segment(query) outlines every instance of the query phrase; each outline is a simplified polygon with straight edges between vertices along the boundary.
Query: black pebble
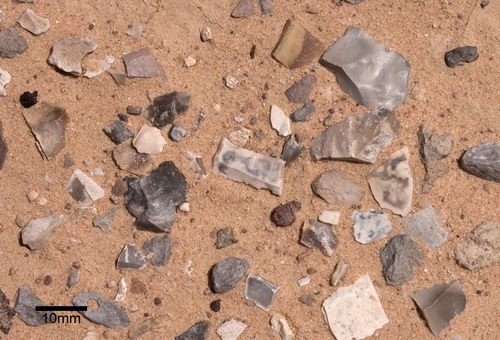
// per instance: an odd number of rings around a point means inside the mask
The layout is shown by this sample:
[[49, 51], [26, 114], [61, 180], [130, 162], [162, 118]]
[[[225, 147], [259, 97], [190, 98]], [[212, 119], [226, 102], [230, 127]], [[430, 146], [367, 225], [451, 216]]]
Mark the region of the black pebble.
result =
[[52, 282], [52, 277], [50, 275], [46, 275], [48, 276], [45, 276], [43, 281], [44, 285], [48, 285], [47, 286], [51, 284]]
[[155, 297], [154, 300], [154, 305], [157, 306], [161, 305], [162, 301], [161, 298], [157, 297]]
[[221, 301], [222, 300], [219, 299], [215, 300], [210, 303], [210, 307], [212, 311], [216, 312], [220, 311], [221, 307]]
[[35, 92], [24, 92], [20, 97], [20, 101], [21, 105], [25, 108], [29, 108], [36, 104], [37, 102], [38, 91], [33, 91]]
[[124, 122], [128, 122], [128, 116], [124, 114], [118, 114], [118, 118], [122, 121]]

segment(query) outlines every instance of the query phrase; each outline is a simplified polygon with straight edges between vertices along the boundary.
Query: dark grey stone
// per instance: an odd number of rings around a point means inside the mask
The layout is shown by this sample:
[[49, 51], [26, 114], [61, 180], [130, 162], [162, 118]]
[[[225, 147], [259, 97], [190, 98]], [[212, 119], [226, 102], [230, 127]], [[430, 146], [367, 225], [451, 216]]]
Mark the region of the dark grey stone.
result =
[[118, 208], [113, 208], [105, 215], [94, 219], [93, 224], [95, 227], [99, 227], [103, 232], [110, 232], [114, 229], [112, 227], [114, 220], [115, 216], [118, 210]]
[[161, 231], [168, 232], [176, 218], [176, 208], [186, 200], [186, 188], [187, 184], [184, 175], [177, 168], [173, 162], [169, 161], [160, 164], [158, 168], [145, 175], [138, 178], [124, 178], [128, 185], [128, 189], [124, 196], [124, 202], [129, 213], [136, 218], [136, 224], [140, 227], [157, 231]]
[[474, 61], [478, 59], [478, 54], [476, 46], [462, 46], [464, 47], [459, 47], [449, 51], [445, 53], [445, 62], [448, 67], [452, 68], [463, 65], [465, 63], [469, 63]]
[[183, 139], [187, 132], [183, 127], [177, 125], [173, 125], [170, 129], [168, 135], [171, 140], [178, 142]]
[[15, 28], [10, 27], [0, 30], [0, 56], [4, 58], [12, 58], [24, 52], [28, 47], [26, 39], [17, 32]]
[[14, 316], [16, 313], [10, 306], [10, 302], [9, 300], [4, 293], [0, 290], [0, 329], [4, 334], [8, 334], [12, 326], [12, 320]]
[[344, 0], [347, 2], [351, 4], [358, 4], [364, 1], [365, 0]]
[[100, 294], [92, 292], [83, 292], [76, 295], [72, 300], [73, 305], [78, 306], [88, 306], [88, 301], [92, 300], [96, 301], [99, 305], [97, 309], [88, 308], [88, 310], [81, 312], [86, 318], [93, 322], [110, 328], [127, 327], [130, 325], [130, 320], [126, 314], [118, 306], [102, 297]]
[[152, 252], [155, 256], [148, 260], [152, 265], [157, 266], [161, 266], [165, 265], [169, 262], [171, 255], [171, 242], [169, 237], [166, 235], [162, 237], [154, 237], [150, 239], [145, 241], [143, 245], [143, 249], [146, 255]]
[[68, 277], [67, 283], [67, 287], [70, 288], [76, 285], [80, 280], [80, 271], [74, 269], [73, 271], [72, 269]]
[[460, 163], [464, 170], [469, 173], [480, 178], [497, 182], [500, 182], [500, 142], [496, 142], [490, 141], [473, 147], [467, 150], [462, 157]]
[[146, 263], [143, 256], [134, 244], [126, 244], [119, 256], [117, 260], [116, 267], [117, 269], [121, 269], [140, 270], [146, 268]]
[[120, 144], [126, 140], [134, 137], [134, 135], [127, 127], [122, 121], [118, 120], [110, 124], [104, 128], [103, 129], [103, 130], [108, 137], [116, 144]]
[[230, 227], [226, 227], [228, 228], [221, 229], [217, 231], [217, 235], [216, 242], [215, 247], [216, 245], [216, 249], [222, 249], [227, 247], [238, 242], [234, 237], [233, 233], [233, 229]]
[[304, 105], [299, 109], [292, 113], [290, 119], [294, 122], [304, 122], [308, 121], [310, 115], [315, 112], [314, 106], [312, 101], [306, 101]]
[[135, 78], [151, 78], [158, 77], [165, 81], [167, 80], [167, 76], [162, 66], [158, 62], [154, 56], [149, 49], [145, 48], [138, 50], [122, 56], [122, 58], [125, 64], [128, 77]]
[[180, 335], [175, 337], [175, 340], [206, 340], [208, 337], [208, 332], [210, 323], [207, 321], [200, 321], [202, 322], [198, 322], [182, 334]]
[[413, 265], [421, 266], [423, 262], [423, 257], [420, 251], [418, 244], [413, 241], [409, 236], [404, 234], [392, 237], [380, 251], [380, 256], [383, 267], [383, 271], [382, 272], [388, 285], [397, 286], [409, 281], [413, 278], [414, 274]]
[[66, 154], [65, 156], [64, 154], [64, 162], [63, 167], [65, 168], [69, 168], [75, 165], [75, 161], [73, 159], [70, 155]]
[[153, 101], [153, 105], [150, 105], [145, 113], [146, 117], [152, 121], [154, 126], [160, 129], [171, 123], [180, 115], [184, 114], [189, 109], [191, 97], [188, 93], [173, 92], [156, 97]]
[[234, 257], [230, 257], [226, 259], [221, 261], [220, 261], [212, 267], [211, 278], [212, 288], [215, 293], [224, 293], [234, 288], [237, 284], [243, 277], [246, 273], [250, 266], [248, 262], [244, 259]]
[[142, 107], [138, 106], [134, 106], [129, 105], [126, 109], [128, 114], [135, 115], [140, 115], [142, 112]]
[[311, 306], [313, 304], [314, 300], [314, 296], [311, 294], [307, 295], [300, 296], [298, 300], [302, 303], [308, 306]]
[[1, 121], [0, 122], [0, 171], [3, 167], [7, 156], [8, 150], [8, 148], [3, 136], [3, 125]]
[[307, 75], [302, 78], [296, 82], [289, 88], [284, 92], [289, 101], [293, 103], [305, 103], [308, 99], [313, 87], [317, 80], [314, 75]]
[[306, 151], [306, 147], [299, 145], [296, 139], [296, 138], [295, 134], [292, 134], [284, 145], [282, 153], [282, 158], [286, 163], [285, 165], [287, 166], [300, 157], [300, 155]]
[[314, 247], [319, 249], [324, 255], [328, 256], [332, 256], [334, 251], [338, 245], [338, 241], [330, 225], [323, 223], [313, 219], [309, 219], [308, 221], [304, 222], [300, 243], [308, 247], [312, 248]]
[[14, 310], [18, 313], [18, 317], [27, 324], [31, 326], [39, 326], [45, 324], [45, 321], [43, 316], [43, 312], [37, 311], [35, 309], [36, 306], [45, 306], [45, 304], [36, 296], [32, 293], [25, 287], [20, 287], [18, 290], [18, 294]]
[[267, 0], [260, 0], [261, 12], [263, 14], [270, 14], [273, 12], [273, 8], [271, 3]]
[[262, 278], [262, 277], [250, 274], [247, 278], [246, 282], [245, 293], [245, 298], [252, 301], [260, 308], [268, 312], [270, 306], [272, 303], [276, 294], [280, 288], [280, 287]]

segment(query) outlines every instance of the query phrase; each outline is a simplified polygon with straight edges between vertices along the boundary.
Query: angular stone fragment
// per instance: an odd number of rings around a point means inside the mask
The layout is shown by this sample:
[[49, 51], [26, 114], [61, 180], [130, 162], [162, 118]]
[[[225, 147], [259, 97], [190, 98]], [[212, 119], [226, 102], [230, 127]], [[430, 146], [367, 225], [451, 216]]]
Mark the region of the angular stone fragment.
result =
[[99, 45], [89, 37], [84, 37], [82, 38], [62, 39], [56, 42], [52, 48], [52, 51], [48, 59], [48, 62], [63, 71], [71, 74], [75, 76], [81, 75], [83, 71], [81, 63], [84, 57], [95, 50]]
[[416, 292], [412, 294], [412, 298], [416, 303], [425, 318], [432, 333], [436, 336], [449, 325], [450, 321], [457, 315], [464, 311], [466, 303], [466, 297], [458, 280], [454, 280], [447, 283], [439, 284]]
[[304, 295], [299, 297], [298, 301], [308, 306], [311, 306], [313, 304], [314, 300], [314, 295], [312, 294], [307, 294], [309, 295]]
[[0, 57], [7, 58], [12, 58], [18, 55], [23, 53], [28, 47], [26, 39], [19, 34], [14, 28], [10, 27], [6, 28], [0, 30]]
[[359, 185], [337, 170], [329, 170], [320, 175], [312, 182], [311, 186], [314, 193], [322, 198], [330, 204], [360, 204], [363, 197], [364, 193]]
[[97, 309], [88, 308], [88, 310], [80, 312], [84, 317], [97, 324], [99, 324], [109, 328], [128, 327], [130, 324], [130, 320], [126, 314], [118, 306], [102, 297], [100, 294], [92, 292], [83, 292], [73, 297], [72, 302], [74, 306], [88, 306], [89, 300], [94, 300], [98, 305]]
[[340, 288], [323, 302], [322, 310], [325, 315], [331, 331], [337, 340], [363, 339], [373, 334], [377, 329], [381, 328], [389, 322], [383, 309], [376, 291], [368, 275], [365, 275], [350, 286]]
[[419, 247], [409, 236], [404, 234], [392, 237], [380, 251], [380, 256], [383, 267], [383, 271], [382, 272], [388, 285], [397, 286], [409, 281], [413, 278], [414, 274], [413, 266], [421, 266], [423, 262], [423, 257]]
[[311, 143], [311, 156], [313, 160], [330, 159], [364, 163], [375, 163], [378, 154], [382, 149], [393, 141], [400, 131], [400, 124], [394, 112], [385, 108], [377, 108], [351, 117], [330, 127], [325, 131], [314, 138]]
[[289, 136], [291, 133], [290, 122], [289, 118], [285, 115], [282, 109], [275, 105], [272, 105], [270, 113], [270, 117], [272, 128], [278, 131], [279, 135], [282, 136]]
[[214, 172], [232, 180], [248, 184], [258, 189], [266, 188], [276, 195], [282, 195], [285, 161], [265, 156], [246, 149], [238, 148], [232, 144], [224, 137], [221, 143], [218, 151], [214, 157], [213, 166]]
[[50, 27], [50, 23], [49, 19], [43, 18], [38, 16], [30, 9], [26, 9], [22, 16], [20, 17], [18, 21], [21, 26], [22, 27], [27, 30], [33, 34], [38, 36], [47, 31]]
[[103, 232], [110, 232], [114, 229], [112, 227], [114, 220], [115, 216], [118, 210], [118, 208], [113, 208], [105, 215], [94, 219], [93, 224], [95, 227], [99, 227]]
[[[169, 262], [171, 255], [171, 242], [169, 237], [166, 235], [162, 237], [154, 237], [145, 241], [143, 245], [143, 248], [147, 258], [149, 259], [148, 261], [154, 266], [161, 266], [165, 265]], [[153, 254], [153, 257], [149, 258], [149, 254]]]
[[404, 148], [392, 154], [389, 160], [388, 160], [375, 169], [368, 173], [368, 181], [374, 197], [382, 208], [390, 209], [394, 213], [403, 216], [407, 215], [411, 208], [413, 188], [413, 180], [409, 165], [409, 151], [407, 147]]
[[291, 69], [301, 67], [319, 59], [325, 48], [323, 44], [315, 37], [310, 33], [299, 23], [294, 19], [288, 19], [284, 27], [281, 36], [272, 53], [273, 57], [285, 66]]
[[0, 289], [0, 330], [6, 335], [8, 334], [12, 326], [12, 320], [16, 313], [15, 310], [10, 307], [10, 302], [9, 300], [4, 293]]
[[478, 52], [476, 46], [464, 46], [462, 47], [458, 47], [445, 53], [445, 62], [448, 67], [452, 68], [463, 65], [465, 63], [470, 63], [478, 59]]
[[221, 229], [217, 231], [217, 236], [215, 245], [216, 249], [222, 249], [227, 247], [238, 242], [234, 237], [233, 233], [233, 229], [230, 227], [226, 227], [228, 228]]
[[186, 136], [187, 132], [183, 127], [176, 125], [172, 125], [171, 129], [169, 131], [168, 135], [170, 139], [176, 142], [178, 142], [180, 141]]
[[274, 313], [270, 321], [273, 330], [277, 331], [279, 333], [282, 340], [291, 340], [294, 338], [294, 334], [285, 317], [279, 313]]
[[240, 0], [236, 7], [234, 9], [231, 15], [232, 17], [236, 18], [240, 18], [247, 17], [254, 14], [255, 13], [253, 5], [252, 0]]
[[245, 298], [254, 302], [256, 306], [268, 312], [270, 306], [272, 303], [276, 294], [280, 288], [280, 287], [266, 280], [261, 277], [255, 275], [249, 274], [246, 281]]
[[317, 80], [314, 75], [307, 75], [297, 81], [289, 88], [284, 92], [289, 101], [293, 103], [305, 103], [308, 99], [313, 87]]
[[336, 264], [335, 270], [332, 275], [331, 278], [330, 283], [332, 286], [336, 286], [341, 279], [345, 276], [349, 267], [349, 264], [342, 260], [338, 260], [340, 261]]
[[131, 115], [140, 115], [142, 112], [142, 107], [138, 106], [136, 106], [128, 105], [126, 109], [127, 113]]
[[116, 163], [120, 169], [124, 170], [137, 175], [141, 175], [151, 170], [153, 165], [153, 161], [151, 156], [147, 154], [138, 153], [129, 143], [123, 143], [116, 146], [113, 151], [113, 157]]
[[157, 231], [161, 231], [168, 232], [176, 218], [176, 208], [186, 200], [186, 188], [187, 184], [184, 175], [177, 168], [173, 162], [169, 161], [162, 163], [154, 170], [148, 174], [138, 178], [124, 178], [128, 186], [128, 190], [124, 196], [124, 202], [129, 213], [136, 218], [135, 224], [140, 227]]
[[176, 91], [153, 98], [153, 104], [148, 107], [145, 113], [146, 118], [150, 119], [155, 127], [161, 129], [167, 125], [173, 123], [178, 116], [184, 114], [189, 108], [191, 97], [189, 94], [180, 92], [174, 92]]
[[495, 221], [487, 221], [477, 227], [465, 237], [465, 239], [455, 248], [455, 258], [459, 264], [470, 270], [478, 269], [494, 265], [500, 261], [500, 223]]
[[188, 151], [186, 153], [189, 159], [192, 168], [195, 173], [196, 177], [196, 180], [200, 181], [201, 180], [202, 180], [209, 175], [204, 165], [202, 157], [198, 155], [192, 153]]
[[271, 3], [267, 0], [260, 0], [261, 12], [263, 15], [270, 14], [273, 12], [273, 8]]
[[285, 161], [287, 166], [294, 161], [299, 158], [301, 154], [305, 152], [306, 148], [298, 144], [295, 134], [292, 134], [284, 145], [282, 153], [282, 159]]
[[210, 325], [208, 321], [200, 321], [202, 322], [198, 322], [186, 331], [180, 335], [175, 337], [175, 340], [206, 340], [208, 336], [209, 326]]
[[65, 224], [70, 221], [70, 216], [65, 214], [60, 214], [58, 215], [52, 215], [42, 218], [31, 220], [23, 229], [21, 235], [23, 244], [28, 246], [32, 250], [41, 249], [45, 248], [48, 244], [49, 240], [52, 235], [53, 230]]
[[0, 122], [0, 169], [1, 171], [5, 163], [5, 161], [7, 157], [8, 149], [7, 145], [3, 136], [3, 125], [1, 121]]
[[404, 233], [418, 238], [422, 241], [426, 243], [432, 248], [436, 248], [443, 244], [447, 240], [448, 232], [442, 225], [436, 212], [432, 206], [428, 206], [428, 207], [402, 219], [402, 221], [406, 226], [404, 229]]
[[126, 140], [134, 137], [134, 135], [127, 127], [122, 121], [118, 120], [110, 124], [104, 128], [103, 129], [103, 130], [108, 137], [116, 144], [120, 144]]
[[154, 127], [150, 127], [144, 124], [133, 140], [133, 145], [139, 153], [154, 154], [161, 153], [166, 142], [159, 129]]
[[330, 225], [317, 221], [313, 219], [308, 220], [304, 221], [300, 243], [308, 247], [312, 248], [314, 247], [319, 249], [324, 255], [328, 256], [332, 256], [334, 251], [338, 245], [337, 239]]
[[45, 303], [41, 300], [25, 287], [19, 287], [18, 292], [16, 303], [14, 310], [17, 312], [18, 316], [22, 321], [31, 326], [39, 326], [45, 324], [45, 321], [43, 316], [44, 312], [36, 311], [36, 306], [45, 306]]
[[79, 169], [76, 169], [73, 173], [69, 179], [65, 189], [74, 200], [83, 206], [87, 206], [91, 204], [104, 196], [104, 190], [93, 180]]
[[355, 223], [354, 228], [354, 237], [359, 243], [366, 244], [382, 238], [386, 237], [392, 228], [392, 226], [387, 216], [384, 212], [375, 210], [369, 210], [371, 211], [360, 212], [354, 211], [351, 217]]
[[7, 94], [6, 90], [5, 89], [6, 85], [10, 82], [12, 78], [9, 72], [6, 71], [2, 69], [0, 69], [0, 97], [2, 96], [6, 96]]
[[384, 46], [369, 37], [367, 32], [355, 26], [350, 26], [344, 36], [338, 39], [325, 53], [320, 61], [327, 69], [336, 74], [337, 81], [342, 89], [359, 104], [366, 106], [381, 106], [392, 109], [403, 103], [408, 93], [408, 83], [410, 67], [408, 62], [400, 55], [392, 51], [385, 51]]
[[340, 211], [333, 211], [323, 210], [320, 215], [318, 219], [320, 222], [327, 223], [333, 225], [338, 225], [339, 223], [340, 215]]
[[[117, 286], [117, 293], [115, 297], [115, 302], [120, 302], [125, 300], [127, 292], [128, 291], [126, 282], [124, 278], [122, 277], [119, 281]], [[116, 286], [116, 282], [112, 281], [113, 285], [112, 284], [113, 287]]]
[[229, 134], [229, 139], [231, 143], [238, 147], [244, 147], [248, 140], [251, 136], [252, 135], [252, 131], [248, 129], [244, 128], [240, 128], [239, 130], [234, 131]]
[[[169, 324], [170, 318], [168, 314], [164, 314], [157, 317], [149, 318], [138, 324], [131, 325], [128, 331], [128, 338], [132, 340], [136, 339], [140, 336], [146, 333], [161, 327], [167, 327]], [[92, 338], [88, 340], [93, 340]]]
[[234, 319], [229, 319], [224, 322], [217, 330], [217, 334], [221, 337], [221, 340], [237, 340], [239, 336], [243, 333], [247, 326], [247, 325], [241, 322]]
[[201, 30], [200, 35], [201, 40], [204, 42], [212, 40], [212, 33], [210, 27], [206, 27]]
[[146, 266], [146, 263], [143, 256], [134, 244], [126, 244], [124, 247], [117, 260], [116, 267], [118, 269], [143, 270]]
[[220, 261], [212, 267], [211, 276], [211, 282], [214, 293], [224, 293], [234, 288], [237, 284], [243, 277], [246, 273], [250, 266], [248, 262], [244, 259], [234, 257], [230, 257], [226, 259], [221, 261]]
[[65, 128], [69, 121], [69, 117], [64, 108], [54, 104], [44, 102], [39, 105], [23, 111], [24, 117], [31, 129], [37, 140], [37, 146], [41, 154], [44, 159], [50, 159], [57, 155], [65, 146]]
[[126, 34], [135, 38], [136, 39], [140, 39], [141, 35], [142, 35], [143, 29], [142, 25], [138, 25], [131, 28], [126, 32]]
[[108, 69], [107, 71], [113, 78], [117, 84], [118, 85], [125, 85], [126, 83], [126, 74], [123, 72], [115, 71], [117, 70]]
[[460, 165], [466, 172], [483, 179], [500, 182], [500, 142], [496, 142], [490, 141], [473, 147], [467, 150], [462, 157], [460, 161]]
[[130, 78], [151, 78], [158, 77], [166, 82], [167, 76], [162, 66], [158, 62], [152, 53], [146, 48], [141, 49], [122, 56], [124, 62], [126, 67], [127, 75]]
[[306, 101], [302, 108], [299, 109], [293, 112], [290, 117], [293, 122], [304, 122], [308, 121], [309, 117], [313, 112], [314, 114], [314, 106], [312, 101], [308, 100], [309, 101]]
[[301, 206], [300, 202], [296, 201], [291, 201], [286, 203], [275, 208], [271, 213], [271, 219], [276, 225], [280, 227], [284, 227], [292, 225], [295, 221], [295, 213], [301, 210]]

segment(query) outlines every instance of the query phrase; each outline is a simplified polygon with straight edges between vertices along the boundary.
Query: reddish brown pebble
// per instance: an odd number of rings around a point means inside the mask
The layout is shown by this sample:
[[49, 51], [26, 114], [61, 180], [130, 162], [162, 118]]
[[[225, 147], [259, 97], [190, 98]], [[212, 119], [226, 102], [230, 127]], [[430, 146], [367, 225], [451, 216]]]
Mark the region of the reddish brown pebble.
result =
[[311, 249], [309, 249], [305, 251], [299, 254], [298, 254], [296, 258], [298, 263], [301, 263], [305, 258], [313, 253], [313, 250]]
[[50, 285], [52, 282], [53, 281], [51, 276], [50, 275], [46, 275], [48, 276], [45, 276], [43, 281], [44, 285]]
[[292, 225], [295, 221], [295, 213], [301, 209], [301, 204], [297, 201], [292, 201], [285, 204], [279, 206], [274, 209], [271, 214], [271, 219], [277, 226], [284, 227]]

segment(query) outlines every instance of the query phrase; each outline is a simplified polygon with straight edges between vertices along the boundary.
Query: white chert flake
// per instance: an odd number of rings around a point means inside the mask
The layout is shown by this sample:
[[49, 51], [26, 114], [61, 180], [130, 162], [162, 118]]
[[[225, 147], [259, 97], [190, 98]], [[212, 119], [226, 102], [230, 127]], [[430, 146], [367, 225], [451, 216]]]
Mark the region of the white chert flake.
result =
[[271, 124], [273, 129], [274, 129], [278, 132], [280, 136], [288, 136], [292, 133], [291, 131], [290, 124], [290, 120], [285, 114], [282, 109], [275, 105], [272, 105], [270, 115]]
[[223, 340], [237, 340], [238, 338], [243, 332], [246, 329], [247, 325], [241, 322], [234, 319], [230, 319], [226, 321], [217, 329], [217, 333], [221, 338]]
[[163, 147], [166, 143], [166, 142], [159, 129], [154, 127], [150, 127], [144, 124], [133, 140], [133, 145], [139, 153], [153, 154], [157, 154], [163, 151]]

